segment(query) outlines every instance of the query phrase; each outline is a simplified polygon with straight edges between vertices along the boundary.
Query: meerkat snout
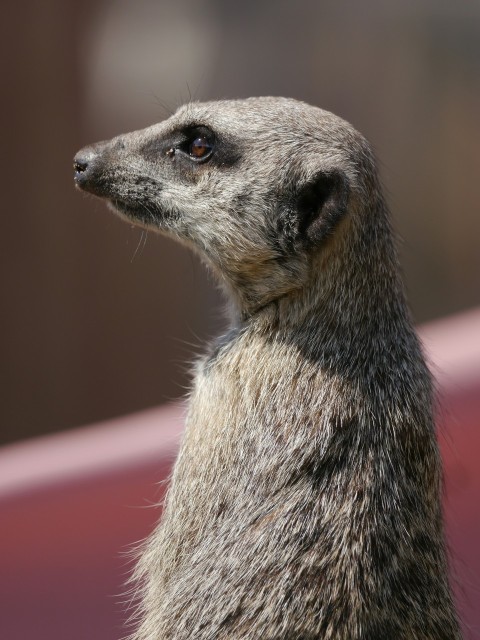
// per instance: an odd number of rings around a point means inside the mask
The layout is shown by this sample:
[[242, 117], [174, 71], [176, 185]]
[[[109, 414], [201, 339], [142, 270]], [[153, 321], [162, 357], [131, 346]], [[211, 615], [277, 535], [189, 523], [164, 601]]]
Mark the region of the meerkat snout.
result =
[[134, 575], [139, 620], [132, 640], [459, 640], [461, 636], [449, 585], [441, 506], [441, 463], [435, 435], [432, 382], [406, 304], [388, 212], [369, 145], [352, 126], [332, 114], [296, 101], [274, 97], [186, 105], [165, 122], [84, 149], [75, 158], [76, 186], [106, 199], [122, 217], [176, 238], [198, 251], [213, 269], [233, 301], [232, 328], [197, 362], [189, 398], [185, 434], [160, 523], [146, 543]]
[[76, 187], [100, 197], [105, 197], [110, 194], [108, 184], [105, 179], [105, 171], [108, 151], [119, 146], [110, 142], [100, 142], [83, 148], [75, 155], [73, 163], [74, 171], [74, 182]]

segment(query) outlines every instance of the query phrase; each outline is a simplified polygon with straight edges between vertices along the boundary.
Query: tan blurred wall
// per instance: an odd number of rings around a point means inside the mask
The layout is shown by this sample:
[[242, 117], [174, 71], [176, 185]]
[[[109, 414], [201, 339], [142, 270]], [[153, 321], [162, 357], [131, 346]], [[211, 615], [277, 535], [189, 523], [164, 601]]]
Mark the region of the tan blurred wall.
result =
[[128, 0], [72, 2], [28, 0], [3, 8], [1, 120], [3, 124], [1, 270], [0, 438], [7, 441], [81, 424], [157, 404], [182, 394], [188, 378], [185, 367], [206, 337], [215, 334], [222, 325], [219, 296], [194, 257], [171, 242], [149, 235], [144, 246], [141, 232], [117, 220], [103, 205], [73, 190], [71, 160], [75, 151], [86, 143], [160, 120], [191, 94], [199, 99], [267, 94], [294, 96], [331, 110], [353, 122], [371, 140], [377, 152], [397, 228], [403, 237], [402, 258], [414, 316], [419, 321], [480, 304], [480, 233], [480, 5], [472, 3], [404, 2], [317, 2], [313, 0], [263, 2], [223, 0], [161, 2]]

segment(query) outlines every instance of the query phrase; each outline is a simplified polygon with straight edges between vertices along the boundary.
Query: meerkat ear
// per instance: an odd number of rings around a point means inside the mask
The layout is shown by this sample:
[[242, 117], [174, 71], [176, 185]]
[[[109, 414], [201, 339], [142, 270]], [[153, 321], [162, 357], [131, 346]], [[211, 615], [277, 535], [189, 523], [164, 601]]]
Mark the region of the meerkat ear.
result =
[[336, 170], [320, 171], [300, 189], [297, 199], [297, 209], [299, 217], [299, 234], [303, 241], [310, 245], [318, 245], [324, 239], [330, 235], [347, 210], [349, 195], [349, 185], [347, 177], [342, 171]]

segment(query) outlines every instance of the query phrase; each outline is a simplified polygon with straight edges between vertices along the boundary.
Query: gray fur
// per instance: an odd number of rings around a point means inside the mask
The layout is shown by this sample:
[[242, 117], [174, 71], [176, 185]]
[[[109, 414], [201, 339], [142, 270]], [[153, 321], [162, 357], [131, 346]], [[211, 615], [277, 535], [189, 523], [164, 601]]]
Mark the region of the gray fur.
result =
[[[134, 640], [316, 640], [449, 640], [461, 638], [449, 588], [441, 509], [441, 468], [433, 418], [432, 383], [406, 307], [389, 220], [370, 146], [348, 123], [327, 112], [293, 100], [258, 97], [250, 100], [187, 104], [165, 122], [83, 150], [76, 158], [78, 186], [106, 198], [127, 218], [174, 236], [196, 249], [212, 267], [233, 302], [232, 329], [197, 365], [189, 403], [186, 430], [159, 526], [146, 543], [134, 577], [140, 592], [139, 621]], [[192, 125], [207, 127], [216, 134], [213, 155], [203, 163], [189, 157], [186, 129]]]

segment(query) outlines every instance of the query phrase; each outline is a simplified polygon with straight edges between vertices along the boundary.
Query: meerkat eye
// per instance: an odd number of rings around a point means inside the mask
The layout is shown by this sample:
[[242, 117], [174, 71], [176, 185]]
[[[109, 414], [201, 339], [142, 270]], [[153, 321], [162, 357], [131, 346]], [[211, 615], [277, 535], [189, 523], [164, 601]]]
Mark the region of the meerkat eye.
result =
[[208, 127], [201, 125], [186, 128], [179, 133], [184, 139], [177, 144], [176, 149], [180, 151], [188, 157], [192, 161], [196, 163], [202, 163], [208, 161], [213, 154], [215, 146], [215, 135]]
[[193, 159], [200, 160], [205, 160], [212, 154], [213, 150], [213, 145], [212, 141], [205, 136], [200, 136], [192, 140], [189, 146], [189, 154]]

